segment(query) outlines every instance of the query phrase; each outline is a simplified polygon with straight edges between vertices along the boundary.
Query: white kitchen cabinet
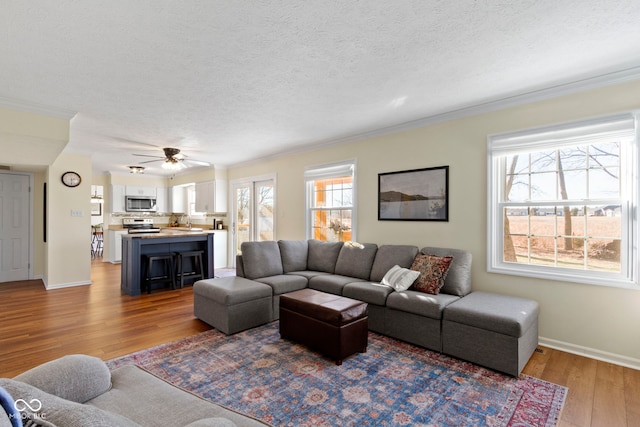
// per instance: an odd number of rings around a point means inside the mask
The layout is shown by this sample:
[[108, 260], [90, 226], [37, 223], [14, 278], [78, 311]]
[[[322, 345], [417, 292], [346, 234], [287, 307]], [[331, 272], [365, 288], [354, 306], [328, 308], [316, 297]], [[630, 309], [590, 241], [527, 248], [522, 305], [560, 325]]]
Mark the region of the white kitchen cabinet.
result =
[[178, 214], [183, 213], [183, 214], [188, 212], [188, 208], [187, 206], [188, 200], [185, 186], [172, 186], [170, 194], [170, 212]]
[[215, 180], [215, 212], [227, 212], [227, 197], [228, 199], [227, 181], [225, 180]]
[[226, 268], [228, 265], [227, 243], [228, 235], [228, 230], [216, 230], [214, 233], [214, 268]]
[[125, 212], [125, 185], [111, 185], [109, 198], [110, 210], [111, 213], [118, 213]]
[[127, 185], [125, 189], [125, 194], [128, 196], [144, 196], [157, 197], [157, 191], [156, 187], [137, 186], [133, 186]]
[[156, 202], [157, 212], [164, 213], [173, 211], [170, 208], [168, 193], [168, 189], [163, 187], [158, 187], [156, 190]]
[[227, 196], [226, 181], [222, 180], [216, 180], [214, 181], [210, 181], [200, 182], [195, 184], [195, 210], [198, 212], [212, 213], [217, 212], [227, 212]]
[[109, 261], [113, 263], [117, 263], [121, 262], [122, 258], [122, 235], [127, 234], [127, 230], [109, 230], [108, 235], [109, 240], [108, 244], [109, 254]]
[[195, 184], [195, 211], [198, 212], [208, 213], [209, 212], [214, 212], [215, 198], [215, 181], [206, 181], [204, 182], [199, 182]]

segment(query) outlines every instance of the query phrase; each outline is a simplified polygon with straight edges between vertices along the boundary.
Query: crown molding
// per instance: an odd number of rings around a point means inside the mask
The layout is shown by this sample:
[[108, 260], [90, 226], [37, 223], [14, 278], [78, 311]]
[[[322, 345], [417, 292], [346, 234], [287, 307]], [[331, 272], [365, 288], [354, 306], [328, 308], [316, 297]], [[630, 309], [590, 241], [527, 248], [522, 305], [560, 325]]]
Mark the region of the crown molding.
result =
[[0, 107], [31, 113], [45, 115], [68, 120], [71, 120], [78, 112], [70, 110], [21, 100], [0, 96]]
[[226, 167], [240, 167], [280, 158], [295, 154], [317, 150], [333, 146], [401, 132], [431, 125], [464, 118], [549, 99], [636, 80], [640, 80], [640, 66], [576, 80], [567, 81], [551, 86], [535, 89], [525, 92], [492, 99], [407, 122], [370, 131], [358, 133], [342, 137], [324, 140], [311, 145], [307, 145], [298, 148], [264, 156], [260, 158], [234, 164]]
[[316, 145], [329, 145], [350, 142], [410, 130], [435, 124], [473, 116], [558, 97], [571, 94], [636, 80], [640, 80], [640, 67], [635, 67], [610, 73], [557, 84], [553, 86], [535, 89], [530, 91], [489, 100], [449, 111], [432, 115], [424, 118], [396, 125], [333, 140], [327, 140]]

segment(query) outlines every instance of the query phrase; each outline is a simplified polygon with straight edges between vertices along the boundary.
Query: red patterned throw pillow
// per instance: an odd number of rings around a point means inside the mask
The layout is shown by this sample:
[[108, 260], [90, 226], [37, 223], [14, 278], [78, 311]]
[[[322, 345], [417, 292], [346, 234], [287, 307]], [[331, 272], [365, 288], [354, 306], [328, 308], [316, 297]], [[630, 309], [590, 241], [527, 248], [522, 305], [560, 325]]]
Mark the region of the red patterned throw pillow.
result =
[[420, 271], [420, 274], [410, 289], [413, 290], [436, 295], [439, 293], [444, 284], [445, 279], [453, 259], [451, 256], [440, 257], [432, 255], [418, 254], [415, 258], [410, 270]]

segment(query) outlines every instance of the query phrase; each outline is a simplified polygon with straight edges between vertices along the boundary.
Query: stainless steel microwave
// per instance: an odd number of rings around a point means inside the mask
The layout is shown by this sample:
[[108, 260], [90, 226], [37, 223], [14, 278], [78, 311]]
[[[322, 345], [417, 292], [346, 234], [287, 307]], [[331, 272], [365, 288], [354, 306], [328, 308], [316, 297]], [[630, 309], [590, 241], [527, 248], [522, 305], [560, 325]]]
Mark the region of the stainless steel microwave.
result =
[[125, 196], [125, 210], [128, 212], [155, 212], [157, 208], [156, 203], [156, 198], [152, 196]]

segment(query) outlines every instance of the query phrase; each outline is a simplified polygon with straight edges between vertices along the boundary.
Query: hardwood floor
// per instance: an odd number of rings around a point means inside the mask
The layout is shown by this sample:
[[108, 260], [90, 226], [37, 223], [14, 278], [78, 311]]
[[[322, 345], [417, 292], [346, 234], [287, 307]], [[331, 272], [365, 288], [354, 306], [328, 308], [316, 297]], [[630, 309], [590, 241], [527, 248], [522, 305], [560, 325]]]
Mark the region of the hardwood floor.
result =
[[[66, 354], [81, 353], [93, 355], [106, 360], [207, 330], [211, 327], [193, 317], [193, 295], [191, 287], [172, 291], [162, 291], [135, 297], [120, 295], [120, 267], [97, 259], [92, 264], [92, 285], [46, 291], [40, 280], [4, 283], [0, 284], [0, 377], [11, 377], [39, 364]], [[580, 426], [640, 426], [640, 371], [542, 347], [534, 354], [523, 372], [528, 375], [569, 387], [569, 392], [559, 425], [567, 427]]]

